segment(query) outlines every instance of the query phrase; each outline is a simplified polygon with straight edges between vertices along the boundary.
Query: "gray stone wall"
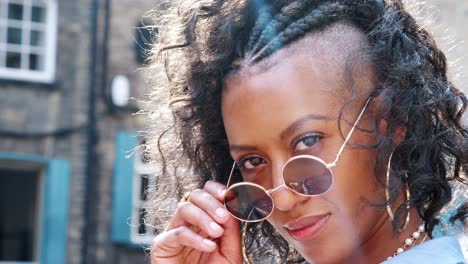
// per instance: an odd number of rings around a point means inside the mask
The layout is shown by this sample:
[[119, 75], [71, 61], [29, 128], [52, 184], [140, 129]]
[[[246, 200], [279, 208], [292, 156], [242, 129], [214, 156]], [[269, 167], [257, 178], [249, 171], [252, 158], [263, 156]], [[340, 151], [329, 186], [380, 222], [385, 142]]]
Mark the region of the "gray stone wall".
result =
[[[89, 82], [89, 58], [90, 36], [89, 32], [90, 12], [90, 0], [62, 0], [58, 2], [58, 9], [57, 65], [57, 82], [53, 85], [49, 85], [8, 81], [0, 81], [1, 96], [0, 97], [0, 127], [13, 131], [33, 133], [38, 132], [50, 131], [60, 128], [80, 126], [86, 121], [87, 101]], [[61, 138], [27, 139], [16, 139], [0, 137], [0, 150], [6, 152], [28, 153], [43, 156], [64, 158], [71, 161], [71, 179], [70, 186], [68, 244], [67, 263], [80, 263], [81, 259], [80, 253], [82, 234], [81, 229], [83, 225], [83, 203], [82, 199], [84, 192], [84, 165], [86, 138], [85, 133], [77, 133]]]
[[[91, 37], [90, 33], [91, 13], [91, 0], [70, 1], [59, 1], [58, 53], [57, 57], [58, 61], [57, 70], [59, 93], [58, 108], [57, 126], [62, 127], [79, 126], [87, 122], [88, 98], [90, 79], [90, 57]], [[53, 147], [55, 151], [54, 155], [63, 156], [71, 161], [72, 167], [72, 175], [70, 183], [69, 204], [68, 240], [67, 263], [74, 264], [81, 263], [82, 258], [81, 253], [83, 235], [82, 231], [85, 224], [84, 213], [85, 182], [86, 150], [87, 138], [85, 129], [81, 132], [69, 137], [56, 141]]]
[[[98, 147], [100, 172], [98, 185], [99, 193], [99, 198], [96, 202], [97, 226], [95, 241], [94, 263], [98, 264], [113, 263], [149, 263], [145, 256], [144, 249], [140, 247], [120, 245], [113, 244], [110, 240], [110, 233], [112, 188], [112, 174], [114, 166], [115, 142], [115, 134], [119, 131], [139, 131], [145, 128], [145, 121], [144, 117], [127, 112], [120, 112], [108, 117], [99, 122], [100, 139]], [[146, 13], [156, 5], [156, 0], [112, 0], [111, 27], [108, 45], [109, 51], [108, 85], [110, 86], [112, 78], [118, 75], [126, 75], [130, 82], [132, 100], [129, 104], [138, 106], [138, 101], [143, 98], [147, 88], [144, 73], [140, 70], [143, 66], [136, 62], [134, 47], [136, 28], [138, 23]], [[105, 106], [101, 101], [100, 110], [105, 112]]]
[[[52, 86], [10, 82], [2, 82], [2, 95], [0, 99], [0, 106], [2, 113], [0, 120], [0, 126], [6, 129], [26, 132], [49, 131], [57, 129], [81, 126], [87, 122], [88, 100], [90, 68], [90, 42], [91, 0], [68, 1], [59, 1], [58, 35], [56, 84]], [[0, 138], [1, 151], [29, 153], [44, 156], [64, 158], [71, 161], [71, 173], [69, 209], [67, 263], [81, 263], [82, 259], [81, 253], [83, 235], [82, 230], [85, 223], [84, 215], [86, 148], [87, 141], [86, 130], [60, 138], [51, 138], [31, 140]], [[111, 168], [104, 174], [111, 178]], [[105, 229], [109, 229], [109, 220]], [[94, 254], [91, 248], [88, 253]], [[110, 240], [110, 235], [104, 239]], [[90, 258], [88, 263], [94, 263]], [[107, 207], [104, 211], [111, 211]]]

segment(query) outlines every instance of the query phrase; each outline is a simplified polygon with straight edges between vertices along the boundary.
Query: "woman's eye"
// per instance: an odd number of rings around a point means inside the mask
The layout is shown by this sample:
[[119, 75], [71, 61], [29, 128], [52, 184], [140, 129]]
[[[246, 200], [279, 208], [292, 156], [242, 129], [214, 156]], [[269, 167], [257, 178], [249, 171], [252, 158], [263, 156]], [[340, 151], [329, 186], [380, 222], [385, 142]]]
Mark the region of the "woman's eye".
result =
[[258, 157], [248, 157], [246, 158], [241, 160], [240, 164], [242, 168], [249, 169], [253, 169], [258, 166], [265, 162], [262, 158]]
[[295, 142], [294, 147], [294, 151], [301, 151], [309, 149], [311, 147], [317, 143], [320, 138], [320, 135], [314, 134], [312, 135], [306, 135], [300, 138]]

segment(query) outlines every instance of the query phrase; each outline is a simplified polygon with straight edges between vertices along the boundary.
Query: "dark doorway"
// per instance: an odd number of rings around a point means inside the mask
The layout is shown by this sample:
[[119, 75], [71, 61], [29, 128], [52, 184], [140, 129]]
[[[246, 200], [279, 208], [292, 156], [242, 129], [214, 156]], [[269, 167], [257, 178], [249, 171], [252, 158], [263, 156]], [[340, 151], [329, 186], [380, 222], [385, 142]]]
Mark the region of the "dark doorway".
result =
[[39, 232], [38, 217], [39, 212], [38, 207], [40, 195], [39, 190], [40, 180], [39, 173], [34, 171], [26, 171], [6, 169], [0, 169], [0, 261], [37, 261], [36, 253], [38, 236]]

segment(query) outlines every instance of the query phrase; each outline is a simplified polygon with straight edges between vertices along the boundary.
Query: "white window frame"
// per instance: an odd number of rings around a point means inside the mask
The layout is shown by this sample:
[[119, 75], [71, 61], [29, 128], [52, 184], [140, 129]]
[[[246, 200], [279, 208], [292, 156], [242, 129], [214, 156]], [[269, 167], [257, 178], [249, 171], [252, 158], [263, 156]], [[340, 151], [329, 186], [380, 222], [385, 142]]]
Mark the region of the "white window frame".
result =
[[[31, 47], [29, 43], [29, 38], [24, 40], [22, 44], [14, 44], [0, 43], [0, 79], [5, 79], [19, 81], [25, 81], [45, 83], [52, 83], [56, 80], [56, 63], [57, 35], [58, 19], [58, 5], [57, 0], [44, 0], [46, 7], [46, 24], [23, 20], [12, 20], [7, 18], [8, 6], [9, 3], [14, 3], [26, 6], [30, 6], [33, 0], [0, 0], [0, 5], [5, 8], [0, 9], [5, 13], [0, 15], [0, 24], [6, 25], [5, 29], [1, 32], [0, 39], [6, 40], [7, 34], [7, 29], [9, 24], [21, 24], [22, 28], [30, 29], [34, 27], [45, 27], [44, 29], [45, 35], [43, 48]], [[5, 59], [7, 49], [18, 49], [18, 51], [26, 53], [34, 49], [42, 51], [44, 62], [44, 67], [42, 71], [26, 69], [18, 69], [8, 68], [2, 63], [6, 62], [6, 57]], [[30, 12], [26, 13], [31, 16]], [[27, 8], [22, 10], [29, 10]]]
[[[146, 226], [146, 234], [139, 234], [139, 229], [140, 209], [146, 209], [148, 201], [141, 200], [141, 183], [143, 175], [147, 175], [151, 177], [148, 178], [148, 185], [149, 189], [154, 189], [157, 183], [156, 176], [160, 169], [157, 165], [152, 163], [144, 162], [142, 158], [143, 154], [140, 146], [134, 153], [134, 167], [133, 184], [132, 213], [130, 227], [130, 238], [132, 243], [137, 244], [150, 244], [154, 236], [154, 229], [149, 226]], [[148, 199], [151, 197], [151, 193], [147, 193]]]

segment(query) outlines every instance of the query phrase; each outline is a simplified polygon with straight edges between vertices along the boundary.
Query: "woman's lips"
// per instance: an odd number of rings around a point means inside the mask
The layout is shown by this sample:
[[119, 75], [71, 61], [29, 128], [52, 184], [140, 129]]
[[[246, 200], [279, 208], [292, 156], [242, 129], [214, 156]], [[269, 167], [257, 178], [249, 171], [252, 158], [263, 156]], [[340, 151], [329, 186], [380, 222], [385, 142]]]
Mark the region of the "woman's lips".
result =
[[315, 238], [323, 228], [328, 221], [331, 214], [325, 214], [323, 215], [311, 216], [307, 216], [288, 223], [283, 226], [289, 234], [296, 240], [301, 241], [309, 240]]

